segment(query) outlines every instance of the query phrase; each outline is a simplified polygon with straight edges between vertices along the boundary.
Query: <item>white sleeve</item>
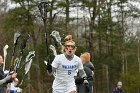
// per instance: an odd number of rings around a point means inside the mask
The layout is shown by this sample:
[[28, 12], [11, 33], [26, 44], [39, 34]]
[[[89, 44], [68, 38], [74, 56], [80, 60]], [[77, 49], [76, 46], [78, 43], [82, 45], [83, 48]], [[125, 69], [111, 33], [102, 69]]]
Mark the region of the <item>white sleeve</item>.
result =
[[79, 58], [78, 67], [78, 69], [81, 69], [79, 70], [83, 69], [83, 65], [81, 59]]
[[59, 60], [59, 56], [56, 56], [53, 61], [52, 63], [52, 67], [57, 68], [58, 68]]
[[1, 85], [6, 82], [6, 79], [2, 79], [1, 81], [0, 79], [0, 85]]

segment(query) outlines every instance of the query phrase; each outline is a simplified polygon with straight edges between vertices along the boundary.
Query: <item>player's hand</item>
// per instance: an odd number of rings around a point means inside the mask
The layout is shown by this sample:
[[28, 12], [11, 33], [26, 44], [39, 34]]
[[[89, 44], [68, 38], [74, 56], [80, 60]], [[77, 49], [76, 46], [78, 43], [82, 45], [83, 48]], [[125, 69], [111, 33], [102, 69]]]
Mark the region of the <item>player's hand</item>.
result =
[[52, 67], [48, 62], [47, 67], [47, 69], [50, 74], [52, 71]]
[[87, 92], [89, 92], [89, 83], [85, 77], [83, 83]]
[[16, 78], [17, 75], [18, 74], [13, 72], [11, 73], [5, 78], [7, 82], [9, 80], [10, 80], [14, 78]]
[[79, 77], [75, 77], [75, 83], [78, 84], [83, 84], [83, 80], [84, 82], [83, 78]]

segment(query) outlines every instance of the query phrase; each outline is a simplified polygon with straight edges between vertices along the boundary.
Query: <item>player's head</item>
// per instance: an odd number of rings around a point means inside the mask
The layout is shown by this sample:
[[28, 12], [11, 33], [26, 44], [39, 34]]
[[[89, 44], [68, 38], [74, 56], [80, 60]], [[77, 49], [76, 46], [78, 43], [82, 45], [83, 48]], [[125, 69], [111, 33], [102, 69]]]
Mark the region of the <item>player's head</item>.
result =
[[65, 42], [64, 47], [64, 53], [70, 56], [74, 54], [75, 54], [76, 49], [75, 42], [73, 40], [69, 40]]
[[4, 63], [3, 60], [3, 58], [0, 54], [0, 66]]
[[117, 86], [120, 90], [122, 87], [122, 82], [120, 80], [117, 84]]
[[[72, 40], [73, 40], [72, 37], [72, 35], [67, 35], [64, 39], [64, 45], [65, 45], [66, 42]], [[62, 46], [61, 49], [61, 53], [65, 53], [65, 47], [66, 46]]]
[[88, 52], [86, 52], [82, 54], [81, 55], [80, 57], [83, 63], [84, 64], [90, 61], [90, 53]]
[[64, 39], [64, 46], [62, 48], [61, 52], [67, 54], [67, 55], [71, 55], [75, 54], [76, 49], [75, 44], [75, 42], [73, 40], [72, 35], [67, 35]]

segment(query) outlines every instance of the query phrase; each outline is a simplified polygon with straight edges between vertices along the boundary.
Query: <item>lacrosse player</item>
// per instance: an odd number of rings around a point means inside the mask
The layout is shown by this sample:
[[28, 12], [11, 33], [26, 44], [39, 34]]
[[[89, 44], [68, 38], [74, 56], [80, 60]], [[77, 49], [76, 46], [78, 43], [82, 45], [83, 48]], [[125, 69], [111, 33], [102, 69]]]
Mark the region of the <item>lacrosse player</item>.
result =
[[57, 55], [54, 59], [51, 65], [49, 64], [47, 65], [47, 69], [49, 73], [54, 73], [54, 71], [56, 75], [54, 80], [52, 88], [53, 88], [53, 93], [76, 93], [76, 88], [74, 76], [76, 72], [76, 69], [79, 69], [79, 72], [81, 76], [84, 80], [84, 84], [88, 84], [88, 82], [86, 76], [86, 75], [83, 69], [83, 65], [81, 59], [77, 56], [75, 54], [76, 49], [75, 42], [73, 40], [69, 40], [64, 43], [64, 49], [63, 54]]
[[13, 78], [15, 78], [17, 74], [15, 72], [14, 74], [6, 76], [4, 79], [0, 80], [0, 85], [4, 84], [5, 83]]
[[94, 65], [90, 62], [90, 53], [86, 52], [82, 54], [81, 54], [80, 58], [81, 58], [83, 64], [84, 70], [87, 76], [87, 79], [89, 83], [89, 86], [87, 86], [83, 85], [83, 78], [80, 77], [82, 76], [79, 76], [79, 72], [75, 78], [75, 80], [77, 88], [77, 92], [80, 93], [93, 93], [93, 79], [94, 71], [93, 73], [94, 69]]
[[15, 79], [17, 74], [13, 72], [9, 74], [9, 75], [5, 77], [4, 70], [3, 72], [2, 66], [4, 62], [3, 63], [3, 58], [0, 54], [0, 84], [1, 82], [0, 87], [0, 93], [5, 93], [6, 87], [7, 84], [11, 82], [14, 77]]

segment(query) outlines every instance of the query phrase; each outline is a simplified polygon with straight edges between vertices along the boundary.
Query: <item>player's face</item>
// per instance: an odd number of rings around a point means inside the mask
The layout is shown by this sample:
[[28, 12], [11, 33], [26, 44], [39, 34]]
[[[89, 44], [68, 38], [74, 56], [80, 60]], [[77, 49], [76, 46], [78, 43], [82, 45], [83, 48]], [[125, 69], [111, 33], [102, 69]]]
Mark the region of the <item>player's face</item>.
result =
[[0, 64], [1, 66], [4, 62], [3, 63], [3, 58], [0, 54]]
[[71, 55], [75, 54], [76, 48], [74, 43], [72, 42], [67, 42], [69, 43], [65, 44], [65, 52], [66, 54], [71, 56]]
[[120, 89], [123, 87], [120, 85], [116, 86]]

